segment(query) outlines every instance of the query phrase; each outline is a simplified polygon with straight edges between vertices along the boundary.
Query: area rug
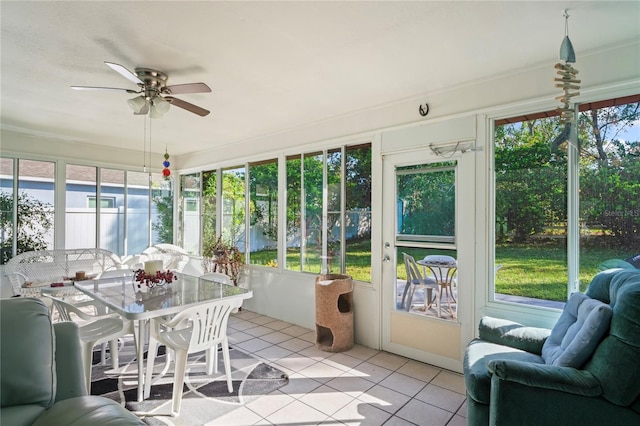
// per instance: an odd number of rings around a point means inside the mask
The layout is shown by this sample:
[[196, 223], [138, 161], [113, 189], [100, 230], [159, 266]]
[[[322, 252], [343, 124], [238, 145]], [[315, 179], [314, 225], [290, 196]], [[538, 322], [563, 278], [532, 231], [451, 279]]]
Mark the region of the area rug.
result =
[[[169, 363], [169, 370], [160, 380], [152, 385], [150, 397], [141, 402], [137, 402], [137, 364], [132, 339], [126, 339], [119, 352], [119, 368], [113, 369], [107, 356], [107, 365], [100, 365], [100, 351], [94, 351], [91, 393], [113, 399], [140, 417], [148, 425], [202, 425], [215, 419], [281, 387], [288, 383], [288, 377], [284, 372], [257, 359], [233, 347], [230, 348], [230, 353], [233, 383], [233, 393], [228, 392], [222, 354], [218, 353], [218, 373], [206, 375], [204, 353], [189, 356], [180, 415], [176, 417], [171, 416], [173, 377], [173, 363]], [[165, 365], [166, 357], [164, 347], [160, 347], [155, 362], [154, 375], [160, 372]]]

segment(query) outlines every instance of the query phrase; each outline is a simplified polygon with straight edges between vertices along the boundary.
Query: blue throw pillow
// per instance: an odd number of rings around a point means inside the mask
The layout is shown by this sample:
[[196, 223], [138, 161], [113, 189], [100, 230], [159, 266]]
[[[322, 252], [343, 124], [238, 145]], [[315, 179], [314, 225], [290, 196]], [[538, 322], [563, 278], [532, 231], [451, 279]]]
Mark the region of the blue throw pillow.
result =
[[542, 357], [546, 364], [579, 368], [589, 359], [605, 334], [609, 329], [612, 314], [612, 310], [610, 306], [598, 300], [590, 298], [582, 293], [576, 292], [571, 295], [561, 315], [548, 338], [545, 342], [542, 349]]

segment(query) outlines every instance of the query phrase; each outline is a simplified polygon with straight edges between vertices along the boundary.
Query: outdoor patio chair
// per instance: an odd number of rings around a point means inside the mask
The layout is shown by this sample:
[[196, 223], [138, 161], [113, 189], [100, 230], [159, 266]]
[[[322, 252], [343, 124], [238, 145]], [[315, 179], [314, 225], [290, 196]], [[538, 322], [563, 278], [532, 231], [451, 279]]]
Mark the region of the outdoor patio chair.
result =
[[415, 291], [420, 289], [424, 290], [425, 296], [425, 312], [429, 310], [434, 302], [437, 302], [438, 310], [438, 316], [440, 316], [440, 286], [431, 278], [424, 276], [421, 271], [414, 258], [406, 253], [402, 253], [403, 255], [407, 275], [407, 279], [400, 307], [410, 312]]

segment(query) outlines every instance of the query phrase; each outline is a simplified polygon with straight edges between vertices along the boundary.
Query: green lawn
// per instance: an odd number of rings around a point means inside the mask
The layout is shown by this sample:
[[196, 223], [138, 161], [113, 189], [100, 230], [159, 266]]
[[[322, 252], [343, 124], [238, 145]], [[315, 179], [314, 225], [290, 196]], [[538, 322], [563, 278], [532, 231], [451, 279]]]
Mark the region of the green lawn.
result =
[[[496, 289], [498, 293], [559, 301], [566, 301], [567, 277], [566, 249], [559, 245], [525, 245], [505, 244], [496, 247], [496, 265], [502, 265], [496, 276]], [[346, 272], [355, 279], [367, 282], [370, 281], [371, 261], [369, 241], [349, 245], [346, 260], [347, 267]], [[605, 260], [622, 257], [616, 249], [588, 248], [580, 252], [580, 274], [581, 290], [584, 290], [591, 279], [598, 271], [598, 265]], [[277, 257], [276, 250], [266, 250], [251, 253], [251, 262], [255, 264], [275, 266]], [[306, 272], [319, 273], [321, 262], [317, 253], [310, 252], [305, 269]], [[287, 254], [288, 270], [300, 271], [300, 259], [299, 250], [290, 250]], [[426, 254], [452, 254], [445, 251], [413, 249], [402, 250], [419, 259]], [[400, 257], [397, 275], [399, 279], [406, 279], [405, 269]]]
[[[346, 258], [346, 273], [351, 276], [355, 280], [370, 282], [371, 268], [370, 242], [366, 241], [364, 242], [352, 243], [348, 244]], [[250, 258], [252, 264], [276, 266], [277, 258], [277, 254], [276, 250], [265, 250], [251, 253]], [[304, 270], [305, 272], [316, 273], [320, 273], [321, 269], [321, 262], [320, 255], [317, 251], [309, 250]], [[288, 270], [300, 271], [300, 251], [295, 249], [289, 249], [286, 256]], [[338, 273], [339, 269], [334, 261], [330, 272], [334, 273]]]
[[[550, 300], [565, 301], [567, 296], [567, 269], [566, 248], [556, 245], [520, 245], [511, 244], [496, 246], [496, 264], [502, 264], [502, 268], [496, 274], [496, 291], [504, 294], [531, 297]], [[592, 278], [598, 271], [598, 265], [607, 259], [620, 257], [619, 252], [612, 249], [591, 248], [583, 250], [580, 254], [580, 267], [579, 278], [581, 286], [583, 292]]]

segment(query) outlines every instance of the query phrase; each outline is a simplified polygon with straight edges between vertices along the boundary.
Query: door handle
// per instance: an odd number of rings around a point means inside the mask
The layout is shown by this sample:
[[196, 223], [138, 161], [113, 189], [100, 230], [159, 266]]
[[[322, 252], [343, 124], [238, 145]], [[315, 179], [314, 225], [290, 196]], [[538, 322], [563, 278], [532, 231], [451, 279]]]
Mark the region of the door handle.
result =
[[389, 255], [385, 255], [382, 260], [384, 262], [390, 262], [391, 259], [390, 259]]

